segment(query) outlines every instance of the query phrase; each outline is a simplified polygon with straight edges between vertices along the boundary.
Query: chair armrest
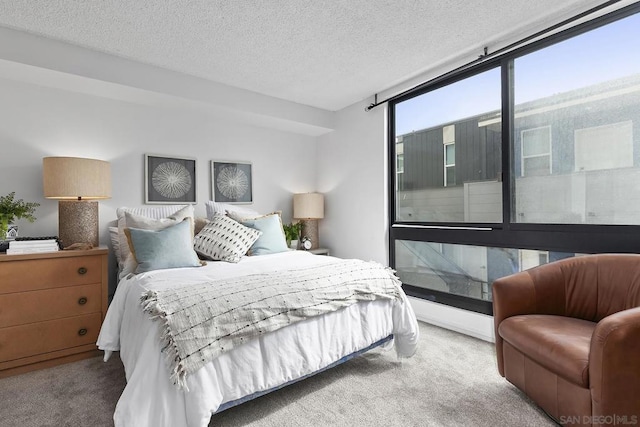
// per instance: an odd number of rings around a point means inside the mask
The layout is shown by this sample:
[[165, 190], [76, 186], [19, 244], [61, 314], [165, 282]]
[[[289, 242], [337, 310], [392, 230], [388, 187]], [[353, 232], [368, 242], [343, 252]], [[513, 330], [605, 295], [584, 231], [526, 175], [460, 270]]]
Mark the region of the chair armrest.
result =
[[592, 395], [593, 409], [593, 415], [611, 415], [632, 417], [640, 414], [640, 352], [640, 307], [618, 312], [604, 318], [597, 324], [592, 337], [589, 358], [589, 381]]
[[504, 376], [503, 342], [498, 329], [501, 322], [505, 319], [515, 315], [535, 313], [535, 290], [532, 278], [527, 272], [520, 272], [495, 280], [492, 285], [494, 328], [497, 362], [499, 373]]
[[535, 289], [533, 281], [528, 272], [524, 271], [501, 278], [494, 281], [492, 287], [494, 317], [497, 327], [502, 320], [515, 315], [535, 313]]
[[530, 314], [566, 315], [565, 288], [566, 274], [563, 270], [567, 260], [542, 265], [531, 269], [498, 279], [493, 284], [493, 308], [497, 358], [499, 373], [504, 376], [503, 367], [503, 356], [502, 339], [499, 333], [499, 325], [505, 319], [512, 316]]

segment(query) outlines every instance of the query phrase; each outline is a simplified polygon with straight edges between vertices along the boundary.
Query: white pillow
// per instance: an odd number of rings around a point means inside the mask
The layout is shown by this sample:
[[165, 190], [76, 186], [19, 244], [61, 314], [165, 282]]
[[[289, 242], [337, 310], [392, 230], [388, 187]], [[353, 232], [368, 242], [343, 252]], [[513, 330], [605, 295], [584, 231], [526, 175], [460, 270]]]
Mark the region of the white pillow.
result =
[[[144, 213], [139, 215], [135, 209], [121, 208], [117, 209], [118, 219], [119, 251], [122, 262], [119, 277], [121, 278], [132, 272], [131, 266], [135, 270], [135, 262], [132, 264], [129, 259], [131, 253], [128, 241], [124, 232], [125, 228], [130, 227], [155, 230], [162, 229], [180, 222], [186, 218], [190, 218], [191, 228], [193, 231], [194, 217], [194, 210], [191, 204], [186, 206], [172, 206], [167, 209], [166, 207], [158, 208], [148, 208], [138, 209]], [[164, 218], [164, 215], [157, 218], [149, 218], [149, 214], [161, 215], [172, 210], [174, 211]]]
[[210, 221], [194, 239], [194, 248], [198, 254], [208, 259], [225, 261], [236, 263], [246, 254], [249, 249], [260, 236], [262, 232], [245, 226], [230, 218], [224, 215], [214, 215]]
[[260, 216], [260, 213], [252, 209], [230, 204], [220, 203], [212, 201], [206, 201], [205, 206], [207, 215], [207, 219], [211, 220], [215, 214], [221, 215], [234, 214], [240, 217], [255, 217]]

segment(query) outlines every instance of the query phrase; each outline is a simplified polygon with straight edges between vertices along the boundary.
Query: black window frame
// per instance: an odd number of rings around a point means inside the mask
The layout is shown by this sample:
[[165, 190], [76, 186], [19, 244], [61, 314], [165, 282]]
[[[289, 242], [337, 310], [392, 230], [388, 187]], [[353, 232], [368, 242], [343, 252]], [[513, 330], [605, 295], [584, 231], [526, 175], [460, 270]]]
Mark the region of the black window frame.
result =
[[[514, 60], [520, 57], [640, 12], [640, 3], [636, 3], [580, 24], [455, 73], [430, 85], [423, 85], [396, 98], [389, 100], [388, 111], [388, 167], [389, 263], [392, 268], [396, 268], [395, 240], [406, 240], [478, 246], [580, 253], [640, 253], [640, 225], [610, 225], [523, 223], [512, 222], [512, 213], [515, 209], [511, 191], [516, 186], [513, 170], [514, 155], [512, 151], [514, 98], [513, 71]], [[501, 75], [502, 129], [502, 185], [503, 217], [501, 223], [409, 222], [396, 220], [396, 200], [395, 106], [402, 102], [483, 72], [493, 68], [500, 68]], [[476, 312], [493, 315], [492, 302], [411, 285], [402, 284], [407, 295]]]

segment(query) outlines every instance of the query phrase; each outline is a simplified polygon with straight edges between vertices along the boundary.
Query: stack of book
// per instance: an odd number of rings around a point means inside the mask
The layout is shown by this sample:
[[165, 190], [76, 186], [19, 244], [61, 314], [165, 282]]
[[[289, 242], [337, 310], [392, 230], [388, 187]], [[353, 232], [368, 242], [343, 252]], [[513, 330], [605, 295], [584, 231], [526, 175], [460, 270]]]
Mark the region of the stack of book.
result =
[[57, 240], [53, 238], [49, 239], [41, 239], [19, 240], [13, 240], [9, 242], [9, 247], [6, 253], [9, 254], [22, 254], [57, 251], [59, 250], [59, 246]]

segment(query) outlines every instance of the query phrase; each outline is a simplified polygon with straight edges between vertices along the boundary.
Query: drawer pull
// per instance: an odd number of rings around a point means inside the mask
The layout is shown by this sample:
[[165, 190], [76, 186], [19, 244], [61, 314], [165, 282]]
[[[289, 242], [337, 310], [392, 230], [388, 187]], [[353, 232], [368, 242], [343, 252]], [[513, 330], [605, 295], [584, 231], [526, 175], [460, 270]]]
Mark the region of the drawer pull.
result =
[[80, 299], [79, 297], [78, 303], [79, 305], [83, 305], [87, 303], [87, 298], [85, 297], [81, 297]]
[[78, 333], [79, 336], [83, 336], [87, 334], [87, 332], [88, 332], [86, 328], [83, 328], [79, 330]]
[[78, 274], [82, 275], [86, 274], [88, 270], [84, 267], [80, 267], [78, 270]]

